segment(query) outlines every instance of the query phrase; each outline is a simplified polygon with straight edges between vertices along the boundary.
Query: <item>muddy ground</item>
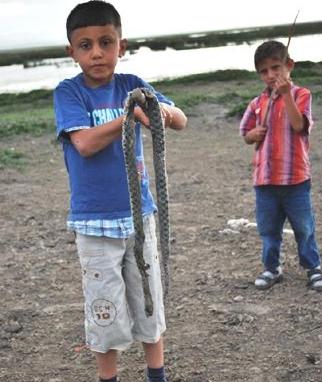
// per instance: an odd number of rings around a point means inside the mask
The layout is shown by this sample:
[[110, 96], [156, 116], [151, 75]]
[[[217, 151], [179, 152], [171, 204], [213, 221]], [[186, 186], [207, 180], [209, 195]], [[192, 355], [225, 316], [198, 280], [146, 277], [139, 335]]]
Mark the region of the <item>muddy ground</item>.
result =
[[[321, 294], [308, 290], [305, 273], [298, 266], [294, 237], [289, 233], [284, 234], [285, 277], [283, 282], [264, 292], [256, 291], [253, 285], [254, 278], [261, 269], [260, 258], [261, 244], [254, 226], [228, 226], [229, 219], [247, 219], [250, 223], [254, 223], [254, 197], [251, 185], [251, 159], [253, 147], [245, 145], [239, 136], [237, 118], [225, 118], [225, 110], [217, 104], [203, 104], [186, 111], [189, 116], [189, 127], [183, 132], [167, 131], [167, 157], [171, 207], [172, 246], [171, 263], [172, 270], [170, 299], [167, 306], [166, 363], [170, 382], [322, 382], [322, 331]], [[67, 180], [61, 153], [53, 133], [38, 138], [18, 137], [2, 144], [18, 149], [26, 154], [27, 163], [23, 170], [7, 169], [0, 171], [0, 302], [0, 382], [95, 382], [95, 365], [92, 355], [84, 346], [82, 294], [80, 272], [73, 235], [65, 230], [66, 213], [68, 208]], [[312, 135], [313, 198], [317, 221], [317, 239], [322, 247], [322, 169], [321, 160], [322, 130], [321, 109], [315, 107], [316, 128]], [[122, 382], [143, 382], [144, 368], [141, 346], [136, 344], [120, 355], [120, 377]], [[147, 162], [150, 163], [150, 136], [145, 138]]]

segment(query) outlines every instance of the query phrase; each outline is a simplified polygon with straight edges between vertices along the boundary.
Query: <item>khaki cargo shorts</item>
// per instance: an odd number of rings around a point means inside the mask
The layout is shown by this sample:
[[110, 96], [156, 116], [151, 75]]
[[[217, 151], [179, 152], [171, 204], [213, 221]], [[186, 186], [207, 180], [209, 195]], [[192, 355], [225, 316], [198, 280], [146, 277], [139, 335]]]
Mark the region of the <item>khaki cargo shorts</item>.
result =
[[153, 315], [146, 318], [142, 281], [136, 262], [133, 249], [134, 245], [134, 234], [127, 239], [118, 239], [77, 234], [76, 241], [82, 272], [82, 282], [85, 301], [84, 307], [85, 313], [85, 324], [86, 342], [91, 350], [104, 353], [112, 349], [124, 350], [134, 341], [153, 343], [157, 342], [166, 328], [165, 321], [162, 289], [154, 215], [144, 217], [145, 242], [143, 251], [145, 260], [150, 266], [148, 271], [150, 288], [154, 306]]

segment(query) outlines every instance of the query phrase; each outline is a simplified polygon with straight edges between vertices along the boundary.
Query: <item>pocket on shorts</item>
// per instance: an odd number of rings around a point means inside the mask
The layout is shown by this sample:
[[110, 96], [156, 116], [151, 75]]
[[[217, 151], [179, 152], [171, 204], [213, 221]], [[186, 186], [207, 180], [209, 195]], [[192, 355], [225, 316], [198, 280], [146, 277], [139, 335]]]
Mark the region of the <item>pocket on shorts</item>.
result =
[[76, 241], [77, 248], [83, 275], [86, 279], [99, 281], [103, 279], [103, 275], [101, 271], [102, 263], [102, 257], [104, 254], [104, 247], [103, 238], [101, 237], [92, 236], [77, 234]]

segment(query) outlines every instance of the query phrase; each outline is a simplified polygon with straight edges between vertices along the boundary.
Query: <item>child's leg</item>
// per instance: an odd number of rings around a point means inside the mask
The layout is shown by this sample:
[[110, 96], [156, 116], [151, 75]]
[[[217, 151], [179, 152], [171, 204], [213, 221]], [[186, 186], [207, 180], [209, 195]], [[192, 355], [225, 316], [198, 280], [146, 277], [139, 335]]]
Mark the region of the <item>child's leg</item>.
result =
[[284, 205], [286, 213], [294, 232], [298, 247], [298, 252], [300, 265], [307, 269], [314, 269], [320, 265], [320, 257], [319, 252], [315, 238], [315, 220], [312, 208], [311, 196], [310, 194], [311, 184], [309, 180], [305, 182], [291, 187], [285, 199]]
[[154, 216], [152, 215], [144, 218], [144, 230], [145, 234], [144, 251], [144, 257], [145, 261], [149, 266], [148, 271], [148, 277], [153, 304], [153, 315], [147, 317], [145, 313], [145, 304], [141, 277], [135, 259], [133, 250], [134, 238], [128, 240], [128, 249], [124, 259], [124, 278], [126, 283], [128, 302], [132, 317], [134, 322], [132, 330], [133, 338], [138, 341], [143, 343], [147, 365], [148, 367], [147, 374], [149, 382], [167, 382], [164, 373], [163, 343], [161, 335], [166, 329], [164, 312], [163, 297], [157, 241], [156, 237]]
[[160, 368], [164, 366], [164, 358], [163, 341], [162, 336], [157, 343], [143, 343], [143, 347], [144, 349], [146, 362], [148, 367], [151, 368], [155, 369]]
[[124, 254], [126, 250], [126, 241], [122, 239], [113, 239], [105, 237], [100, 237], [81, 235], [78, 234], [76, 242], [82, 270], [83, 280], [83, 289], [85, 300], [85, 323], [86, 341], [88, 346], [96, 355], [99, 376], [103, 379], [109, 380], [116, 375], [116, 366], [117, 350], [125, 350], [133, 341], [131, 329], [132, 325], [132, 321], [128, 311], [126, 296], [126, 289], [122, 273]]
[[111, 379], [117, 375], [117, 351], [113, 350], [111, 350], [106, 353], [100, 353], [96, 352], [94, 353], [96, 358], [97, 364], [97, 368], [98, 374], [101, 379]]
[[265, 269], [274, 272], [280, 266], [280, 249], [282, 241], [282, 232], [286, 217], [280, 201], [280, 194], [278, 186], [261, 186], [255, 187], [256, 197], [256, 212], [257, 228], [262, 240], [263, 245], [262, 252], [262, 261]]
[[147, 382], [167, 382], [166, 375], [165, 377], [164, 360], [163, 340], [162, 337], [155, 343], [143, 343], [143, 347], [145, 352], [145, 357], [147, 365]]

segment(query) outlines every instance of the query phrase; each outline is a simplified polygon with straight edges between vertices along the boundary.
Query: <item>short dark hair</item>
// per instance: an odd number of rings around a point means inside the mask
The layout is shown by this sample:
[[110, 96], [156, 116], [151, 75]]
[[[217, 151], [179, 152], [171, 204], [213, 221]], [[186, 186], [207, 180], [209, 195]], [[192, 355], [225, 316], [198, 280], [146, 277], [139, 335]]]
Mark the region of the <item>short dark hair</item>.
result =
[[272, 41], [267, 41], [258, 46], [255, 52], [254, 59], [254, 63], [257, 71], [259, 66], [265, 59], [270, 58], [277, 59], [285, 62], [290, 58], [287, 47], [282, 43], [274, 40], [270, 40]]
[[91, 26], [104, 26], [108, 24], [114, 25], [119, 30], [121, 35], [121, 18], [118, 12], [113, 5], [102, 0], [91, 0], [84, 3], [80, 3], [74, 8], [72, 10], [67, 18], [66, 24], [67, 36], [69, 41], [71, 41], [71, 35], [74, 30], [80, 28]]

